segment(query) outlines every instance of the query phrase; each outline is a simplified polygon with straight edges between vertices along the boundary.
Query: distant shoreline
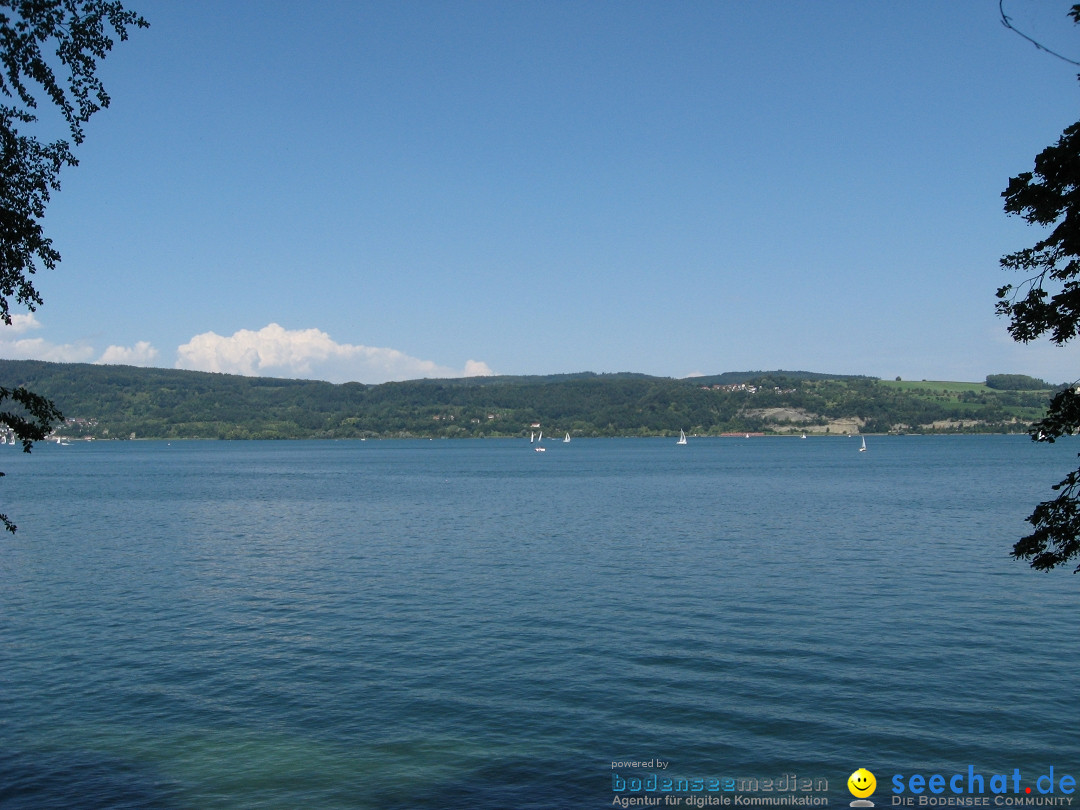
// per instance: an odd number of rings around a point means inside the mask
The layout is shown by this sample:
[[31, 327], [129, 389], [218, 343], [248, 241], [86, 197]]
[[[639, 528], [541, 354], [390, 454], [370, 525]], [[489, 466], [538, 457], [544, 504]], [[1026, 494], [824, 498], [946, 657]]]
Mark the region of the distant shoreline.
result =
[[[1001, 389], [978, 383], [884, 381], [867, 377], [817, 375], [806, 372], [737, 373], [685, 380], [630, 374], [421, 380], [368, 385], [251, 377], [167, 369], [0, 360], [0, 387], [22, 386], [52, 400], [67, 418], [54, 434], [68, 439], [330, 439], [527, 437], [533, 429], [551, 437], [672, 437], [682, 431], [695, 436], [1021, 433], [1042, 418], [1054, 391]], [[1021, 384], [1042, 382], [1012, 374]]]

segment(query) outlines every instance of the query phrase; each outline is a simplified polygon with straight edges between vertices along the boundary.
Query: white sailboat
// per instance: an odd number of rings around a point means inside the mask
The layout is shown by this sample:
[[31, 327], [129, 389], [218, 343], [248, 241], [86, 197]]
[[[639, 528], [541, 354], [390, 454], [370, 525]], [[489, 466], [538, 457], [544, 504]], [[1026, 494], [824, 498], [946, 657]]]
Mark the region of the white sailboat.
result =
[[680, 428], [680, 437], [678, 441], [677, 440], [677, 445], [687, 445], [687, 438], [684, 431]]
[[563, 443], [568, 443], [571, 441], [570, 434], [567, 432], [563, 440]]
[[862, 440], [861, 445], [859, 449], [860, 452], [865, 452], [867, 449], [865, 438], [866, 437], [862, 437]]
[[546, 448], [544, 448], [540, 442], [542, 442], [542, 438], [543, 434], [541, 429], [537, 442], [537, 446], [534, 448], [535, 452], [546, 452]]

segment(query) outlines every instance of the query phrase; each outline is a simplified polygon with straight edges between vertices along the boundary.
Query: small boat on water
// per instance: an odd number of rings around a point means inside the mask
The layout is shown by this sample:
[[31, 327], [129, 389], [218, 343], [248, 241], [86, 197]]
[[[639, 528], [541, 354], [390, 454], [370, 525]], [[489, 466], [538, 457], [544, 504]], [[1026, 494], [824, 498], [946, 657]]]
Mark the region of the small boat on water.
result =
[[546, 448], [541, 445], [543, 434], [541, 430], [539, 436], [537, 440], [537, 446], [533, 448], [535, 452], [546, 452]]
[[860, 452], [865, 452], [867, 449], [865, 438], [866, 437], [862, 437], [861, 445], [859, 449]]
[[563, 443], [568, 443], [571, 441], [570, 434], [567, 432], [563, 440]]
[[680, 437], [676, 444], [679, 445], [687, 445], [687, 438], [684, 431], [680, 428]]

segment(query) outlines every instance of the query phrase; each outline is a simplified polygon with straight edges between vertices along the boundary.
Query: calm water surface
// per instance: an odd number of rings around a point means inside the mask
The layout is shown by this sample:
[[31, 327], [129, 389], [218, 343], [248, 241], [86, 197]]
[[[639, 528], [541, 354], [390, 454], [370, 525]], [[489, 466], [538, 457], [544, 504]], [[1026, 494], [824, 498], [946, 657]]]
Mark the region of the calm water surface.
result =
[[249, 443], [137, 442], [39, 446], [30, 457], [11, 450], [0, 458], [0, 498], [20, 532], [0, 540], [0, 806], [5, 808], [116, 807], [207, 808], [544, 808], [613, 806], [613, 761], [663, 759], [671, 776], [776, 778], [786, 774], [828, 779], [831, 805], [847, 806], [846, 776], [862, 765], [878, 775], [877, 806], [887, 805], [892, 774], [980, 772], [1080, 775], [1080, 672], [1076, 628], [1080, 580], [1069, 573], [1038, 574], [1006, 556], [1031, 509], [1077, 461], [1074, 442], [1043, 446], [1015, 437], [870, 437], [868, 453], [844, 438], [667, 440], [576, 440], [536, 454], [521, 440]]

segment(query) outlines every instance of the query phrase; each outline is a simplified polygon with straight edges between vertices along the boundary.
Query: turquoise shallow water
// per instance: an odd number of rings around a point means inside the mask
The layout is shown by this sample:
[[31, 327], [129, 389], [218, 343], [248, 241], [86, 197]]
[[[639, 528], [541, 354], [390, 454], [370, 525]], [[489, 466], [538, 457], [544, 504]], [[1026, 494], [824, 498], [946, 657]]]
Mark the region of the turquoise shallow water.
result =
[[668, 440], [578, 440], [538, 454], [517, 440], [251, 443], [137, 442], [39, 446], [31, 456], [3, 455], [0, 495], [21, 530], [0, 544], [0, 807], [524, 808], [613, 806], [613, 776], [647, 779], [659, 766], [612, 769], [612, 762], [664, 760], [672, 777], [809, 777], [828, 780], [827, 802], [847, 806], [846, 776], [862, 765], [878, 774], [878, 805], [887, 804], [892, 774], [979, 772], [1080, 774], [1076, 609], [1080, 580], [1068, 573], [1038, 574], [1006, 557], [1031, 508], [1076, 461], [1073, 442], [1045, 447], [1014, 437], [871, 437], [867, 454], [844, 438]]

